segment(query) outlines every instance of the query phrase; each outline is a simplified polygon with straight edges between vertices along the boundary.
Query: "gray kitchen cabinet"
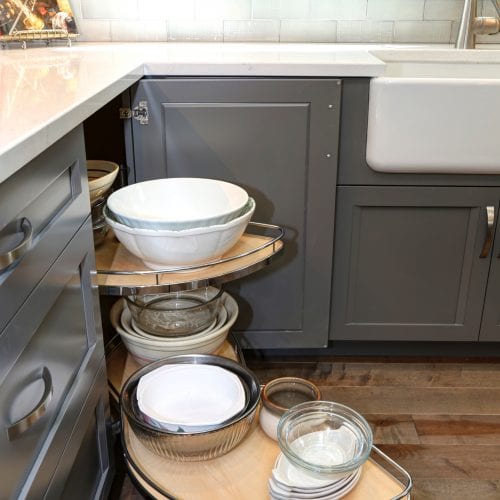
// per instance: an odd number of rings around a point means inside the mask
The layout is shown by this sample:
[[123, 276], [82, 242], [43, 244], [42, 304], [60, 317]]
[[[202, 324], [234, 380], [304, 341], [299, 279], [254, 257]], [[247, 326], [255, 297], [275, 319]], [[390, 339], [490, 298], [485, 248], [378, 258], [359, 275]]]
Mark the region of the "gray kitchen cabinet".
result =
[[336, 179], [341, 81], [333, 79], [197, 78], [149, 78], [143, 80], [133, 89], [131, 106], [135, 115], [130, 125], [132, 140], [129, 146], [129, 163], [134, 167], [129, 180], [135, 182], [164, 177], [207, 177], [225, 180], [242, 185], [256, 201], [255, 221], [275, 224], [286, 227], [284, 254], [263, 271], [227, 286], [227, 290], [236, 297], [240, 308], [236, 331], [241, 331], [244, 346], [255, 348], [324, 347], [328, 340]]
[[[73, 436], [83, 408], [97, 385], [107, 383], [102, 369], [104, 354], [97, 289], [92, 282], [95, 265], [82, 128], [78, 127], [0, 185], [0, 297], [2, 304], [0, 323], [0, 421], [4, 431], [0, 436], [0, 470], [1, 498], [58, 498], [48, 493], [53, 483], [64, 480], [62, 460], [69, 466], [72, 455], [67, 453], [68, 442], [78, 442]], [[99, 458], [102, 467], [94, 468], [96, 483], [102, 484], [90, 498], [102, 498], [110, 481], [109, 450], [103, 431], [106, 426], [107, 393], [101, 391], [98, 416]], [[97, 456], [88, 452], [86, 459], [90, 464]], [[86, 461], [79, 454], [79, 463]]]
[[[337, 193], [337, 206], [333, 282], [332, 316], [330, 338], [334, 340], [459, 341], [500, 340], [500, 334], [490, 332], [498, 328], [498, 278], [499, 235], [494, 249], [489, 245], [493, 238], [500, 197], [500, 188], [472, 187], [339, 186]], [[487, 287], [492, 309], [490, 323], [479, 336]], [[488, 228], [488, 213], [495, 216]], [[488, 273], [493, 254], [492, 274]]]

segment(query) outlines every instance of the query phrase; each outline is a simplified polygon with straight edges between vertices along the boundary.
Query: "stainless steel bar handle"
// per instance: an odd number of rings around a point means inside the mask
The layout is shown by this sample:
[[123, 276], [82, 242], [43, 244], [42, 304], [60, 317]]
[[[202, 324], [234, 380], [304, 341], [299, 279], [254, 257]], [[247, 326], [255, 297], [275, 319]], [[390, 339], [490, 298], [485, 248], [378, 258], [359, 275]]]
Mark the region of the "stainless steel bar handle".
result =
[[36, 423], [46, 412], [52, 398], [53, 390], [52, 378], [50, 372], [47, 367], [43, 367], [42, 370], [41, 377], [44, 383], [44, 392], [40, 400], [34, 409], [27, 415], [8, 427], [7, 428], [7, 432], [9, 440], [12, 441], [16, 439]]
[[486, 206], [487, 224], [487, 230], [485, 239], [481, 253], [479, 258], [484, 258], [488, 257], [493, 243], [494, 228], [495, 218], [495, 206]]
[[0, 272], [22, 257], [30, 248], [32, 243], [33, 230], [30, 221], [26, 218], [22, 218], [19, 223], [19, 229], [23, 231], [24, 235], [23, 239], [16, 247], [2, 255], [0, 255]]

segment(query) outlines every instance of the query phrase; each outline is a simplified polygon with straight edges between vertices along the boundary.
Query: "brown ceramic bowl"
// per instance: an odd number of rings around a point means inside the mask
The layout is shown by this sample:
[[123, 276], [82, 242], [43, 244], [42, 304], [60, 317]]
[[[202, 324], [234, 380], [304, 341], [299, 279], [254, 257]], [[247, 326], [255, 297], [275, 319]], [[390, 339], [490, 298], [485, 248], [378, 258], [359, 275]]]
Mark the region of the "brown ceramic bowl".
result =
[[287, 410], [298, 404], [306, 402], [321, 400], [321, 392], [313, 383], [305, 379], [294, 377], [283, 377], [272, 380], [265, 385], [262, 390], [262, 406], [259, 417], [259, 421], [262, 428], [267, 435], [277, 441], [277, 436], [276, 432], [279, 419]]

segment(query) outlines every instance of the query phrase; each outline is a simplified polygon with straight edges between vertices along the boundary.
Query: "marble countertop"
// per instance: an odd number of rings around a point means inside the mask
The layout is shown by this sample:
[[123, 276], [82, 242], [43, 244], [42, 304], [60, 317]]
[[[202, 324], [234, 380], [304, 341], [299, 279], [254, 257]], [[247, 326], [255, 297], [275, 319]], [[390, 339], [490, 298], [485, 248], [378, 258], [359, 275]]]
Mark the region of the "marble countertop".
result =
[[[10, 47], [0, 52], [0, 183], [108, 102], [145, 75], [165, 75], [301, 77], [305, 76], [334, 77], [375, 77], [384, 75], [385, 64], [379, 55], [420, 48], [409, 46], [398, 46], [326, 44], [293, 44], [263, 43], [257, 44], [199, 43], [195, 44], [157, 43], [76, 43], [72, 46], [34, 47], [24, 50]], [[433, 47], [425, 46], [426, 53]]]

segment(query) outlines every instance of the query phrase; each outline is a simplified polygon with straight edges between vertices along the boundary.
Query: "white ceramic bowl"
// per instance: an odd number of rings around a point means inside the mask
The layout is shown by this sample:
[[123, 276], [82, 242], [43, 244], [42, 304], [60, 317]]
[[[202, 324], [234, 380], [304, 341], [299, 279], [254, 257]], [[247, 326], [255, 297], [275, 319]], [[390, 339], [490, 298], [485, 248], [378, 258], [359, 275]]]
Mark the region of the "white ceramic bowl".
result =
[[111, 187], [118, 174], [119, 169], [119, 165], [113, 162], [101, 160], [87, 160], [87, 174], [88, 178], [91, 204], [94, 204], [97, 200], [105, 195]]
[[241, 382], [237, 375], [223, 368], [211, 365], [166, 365], [158, 368], [140, 378], [137, 388], [137, 397], [138, 407], [149, 423], [172, 432], [195, 432], [204, 431], [226, 421], [244, 409], [246, 402], [245, 391]]
[[245, 206], [248, 200], [248, 194], [243, 188], [231, 183], [214, 179], [192, 178], [167, 178], [141, 182], [124, 187], [114, 192], [108, 199], [108, 206], [119, 222], [130, 227], [150, 229], [182, 230], [223, 224], [236, 217]]
[[119, 241], [133, 254], [141, 259], [147, 267], [156, 270], [167, 270], [190, 265], [202, 265], [216, 260], [236, 244], [243, 233], [255, 210], [255, 202], [251, 197], [244, 214], [224, 224], [179, 231], [144, 229], [133, 228], [117, 222], [107, 210], [104, 211], [106, 222], [110, 225]]
[[226, 291], [223, 295], [223, 305], [227, 312], [227, 320], [219, 328], [211, 330], [204, 335], [201, 333], [191, 336], [185, 338], [175, 339], [160, 338], [156, 340], [145, 338], [136, 333], [131, 333], [123, 327], [120, 320], [125, 301], [121, 299], [114, 304], [110, 312], [110, 319], [113, 327], [119, 334], [125, 346], [130, 353], [141, 365], [170, 356], [180, 354], [208, 354], [216, 352], [222, 345], [226, 339], [232, 326], [236, 320], [238, 315], [238, 307], [236, 302]]

